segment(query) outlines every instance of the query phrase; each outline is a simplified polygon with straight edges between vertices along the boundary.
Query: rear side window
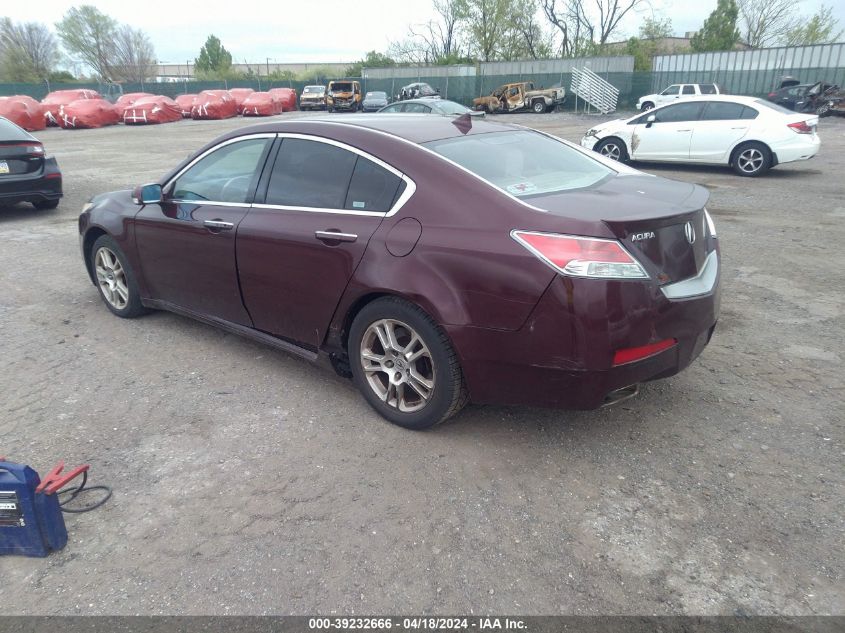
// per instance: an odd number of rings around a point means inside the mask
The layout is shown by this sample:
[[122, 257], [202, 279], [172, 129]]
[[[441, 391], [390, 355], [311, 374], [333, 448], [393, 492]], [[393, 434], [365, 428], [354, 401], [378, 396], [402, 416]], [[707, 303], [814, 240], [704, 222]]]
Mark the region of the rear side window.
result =
[[700, 84], [699, 87], [701, 94], [717, 94], [716, 86], [713, 84]]
[[792, 115], [794, 112], [783, 107], [777, 104], [759, 99], [755, 99], [755, 103], [759, 105], [783, 114], [788, 114]]
[[346, 197], [345, 209], [363, 211], [387, 212], [391, 207], [399, 189], [401, 181], [399, 177], [364, 157], [358, 155]]
[[431, 113], [431, 108], [422, 104], [418, 103], [407, 103], [405, 106], [404, 112], [413, 113]]
[[695, 94], [695, 91], [694, 86], [690, 85], [685, 85], [683, 88], [682, 94], [687, 95], [691, 95]]
[[684, 103], [680, 103], [663, 108], [655, 112], [657, 122], [673, 122], [694, 121], [698, 120], [704, 104], [695, 100]]
[[755, 119], [759, 114], [759, 112], [753, 108], [745, 106], [741, 117], [743, 119]]
[[737, 120], [741, 119], [745, 108], [743, 105], [734, 103], [724, 102], [709, 102], [706, 106], [705, 110], [702, 116], [702, 120]]
[[304, 207], [334, 209], [344, 209], [350, 182], [357, 158], [356, 154], [330, 144], [302, 139], [287, 138], [283, 141], [273, 168], [266, 197], [266, 203], [278, 205]]

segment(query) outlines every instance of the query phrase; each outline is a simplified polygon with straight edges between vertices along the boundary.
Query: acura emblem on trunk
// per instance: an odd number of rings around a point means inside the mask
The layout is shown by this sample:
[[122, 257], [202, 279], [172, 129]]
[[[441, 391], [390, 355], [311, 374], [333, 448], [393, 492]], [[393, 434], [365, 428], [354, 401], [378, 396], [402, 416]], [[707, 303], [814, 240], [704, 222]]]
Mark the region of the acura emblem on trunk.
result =
[[685, 235], [687, 240], [689, 244], [693, 244], [696, 239], [696, 234], [694, 226], [690, 221], [685, 224]]

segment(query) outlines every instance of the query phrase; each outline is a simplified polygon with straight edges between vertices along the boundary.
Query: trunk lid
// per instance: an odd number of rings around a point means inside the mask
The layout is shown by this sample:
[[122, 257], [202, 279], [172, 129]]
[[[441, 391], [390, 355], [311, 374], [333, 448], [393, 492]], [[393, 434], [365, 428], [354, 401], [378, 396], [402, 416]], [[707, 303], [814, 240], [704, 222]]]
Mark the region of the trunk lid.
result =
[[689, 278], [697, 274], [714, 246], [709, 238], [703, 207], [709, 196], [707, 190], [697, 185], [643, 175], [624, 175], [620, 174], [606, 179], [594, 187], [527, 198], [525, 201], [554, 215], [576, 220], [579, 234], [609, 238], [608, 232], [622, 243], [659, 283], [668, 283]]
[[43, 146], [38, 141], [0, 141], [0, 179], [6, 177], [36, 174], [43, 168], [44, 158]]

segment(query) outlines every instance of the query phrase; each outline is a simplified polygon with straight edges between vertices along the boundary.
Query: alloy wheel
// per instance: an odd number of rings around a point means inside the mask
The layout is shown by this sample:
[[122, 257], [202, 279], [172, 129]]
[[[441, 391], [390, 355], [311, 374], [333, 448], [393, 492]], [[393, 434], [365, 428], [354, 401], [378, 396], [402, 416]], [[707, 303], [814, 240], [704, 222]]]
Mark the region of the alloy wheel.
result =
[[619, 161], [621, 157], [621, 150], [619, 146], [615, 143], [607, 143], [600, 148], [600, 153], [605, 156], [613, 160]]
[[416, 331], [406, 323], [392, 319], [381, 319], [370, 324], [361, 339], [360, 352], [360, 362], [365, 374], [366, 382], [381, 401], [403, 413], [419, 411], [427, 405], [434, 391], [436, 375], [432, 355], [428, 347]]
[[737, 163], [741, 171], [749, 174], [754, 173], [760, 169], [764, 162], [764, 157], [762, 152], [756, 148], [748, 148], [741, 152], [737, 158]]
[[112, 307], [118, 310], [124, 309], [129, 301], [129, 292], [126, 274], [117, 256], [109, 248], [101, 247], [96, 253], [94, 262], [97, 282], [103, 296]]

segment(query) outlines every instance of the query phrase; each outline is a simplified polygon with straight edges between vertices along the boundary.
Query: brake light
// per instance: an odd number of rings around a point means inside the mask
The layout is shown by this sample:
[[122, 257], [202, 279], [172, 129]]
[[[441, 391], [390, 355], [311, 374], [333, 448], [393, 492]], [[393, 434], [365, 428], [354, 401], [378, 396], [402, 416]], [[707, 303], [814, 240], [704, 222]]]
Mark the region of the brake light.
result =
[[768, 94], [768, 98], [771, 98], [776, 96], [776, 94], [775, 92], [771, 92]]
[[38, 143], [18, 143], [7, 145], [7, 147], [23, 147], [28, 154], [44, 154], [44, 149], [42, 144]]
[[511, 234], [514, 239], [543, 261], [562, 274], [575, 277], [641, 279], [648, 278], [648, 275], [640, 264], [616, 240], [515, 230]]
[[614, 353], [613, 366], [618, 366], [641, 360], [653, 356], [666, 350], [677, 344], [677, 339], [673, 338], [669, 338], [655, 343], [643, 346], [631, 348], [626, 348], [618, 350]]
[[802, 134], [812, 134], [814, 129], [805, 122], [807, 121], [799, 121], [801, 122], [792, 123], [788, 124], [788, 127], [797, 133]]

